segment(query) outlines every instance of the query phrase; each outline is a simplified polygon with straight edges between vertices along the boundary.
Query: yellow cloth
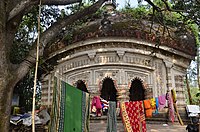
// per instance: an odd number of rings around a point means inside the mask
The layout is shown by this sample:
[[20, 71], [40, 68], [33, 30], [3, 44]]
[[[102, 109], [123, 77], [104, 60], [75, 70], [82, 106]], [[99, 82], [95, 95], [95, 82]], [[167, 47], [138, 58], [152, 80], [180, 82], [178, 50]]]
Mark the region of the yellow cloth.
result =
[[151, 98], [153, 99], [150, 99], [151, 103], [151, 107], [154, 108], [156, 108], [156, 103], [155, 98]]
[[173, 88], [171, 91], [174, 104], [177, 100], [176, 95], [176, 92]]

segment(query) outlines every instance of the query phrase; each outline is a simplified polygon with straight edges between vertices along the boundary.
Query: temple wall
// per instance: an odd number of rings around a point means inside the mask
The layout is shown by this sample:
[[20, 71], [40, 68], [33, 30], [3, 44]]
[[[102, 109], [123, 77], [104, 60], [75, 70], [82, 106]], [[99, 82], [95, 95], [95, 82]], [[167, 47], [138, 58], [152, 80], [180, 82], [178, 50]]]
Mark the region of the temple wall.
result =
[[52, 97], [53, 93], [53, 89], [54, 83], [53, 76], [54, 78], [53, 74], [48, 74], [47, 76], [43, 77], [42, 86], [42, 95], [41, 100], [42, 104], [49, 106], [53, 103], [52, 102], [53, 96]]
[[[53, 77], [56, 76], [67, 82], [73, 86], [78, 80], [83, 80], [92, 96], [96, 95], [100, 95], [100, 91], [103, 79], [107, 77], [111, 78], [114, 82], [116, 88], [120, 96], [119, 100], [129, 100], [129, 90], [131, 82], [134, 78], [139, 78], [142, 82], [145, 87], [145, 98], [148, 99], [164, 94], [169, 90], [173, 89], [174, 87], [177, 93], [178, 105], [183, 106], [185, 105], [184, 80], [184, 76], [188, 65], [190, 60], [185, 57], [181, 57], [180, 54], [176, 55], [171, 53], [165, 52], [166, 48], [161, 46], [162, 51], [161, 53], [160, 49], [154, 49], [153, 47], [143, 46], [132, 43], [129, 44], [125, 43], [100, 43], [88, 45], [86, 45], [86, 41], [81, 48], [79, 44], [77, 44], [77, 49], [75, 44], [73, 53], [58, 61], [59, 64], [56, 66], [54, 71], [43, 79], [42, 86], [42, 102], [47, 105], [51, 105], [53, 89]], [[126, 93], [121, 94], [122, 89], [126, 91]], [[151, 52], [154, 51], [154, 54]]]

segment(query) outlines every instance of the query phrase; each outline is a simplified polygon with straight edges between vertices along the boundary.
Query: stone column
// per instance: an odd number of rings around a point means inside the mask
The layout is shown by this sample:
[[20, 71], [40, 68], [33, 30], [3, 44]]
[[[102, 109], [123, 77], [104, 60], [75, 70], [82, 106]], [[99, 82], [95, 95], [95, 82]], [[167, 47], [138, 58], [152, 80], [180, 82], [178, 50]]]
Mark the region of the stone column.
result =
[[51, 86], [51, 82], [52, 78], [51, 73], [48, 77], [48, 101], [47, 102], [48, 108], [51, 104], [52, 99], [51, 94], [52, 90]]
[[167, 83], [166, 81], [167, 89], [167, 91], [170, 91], [172, 88], [172, 82], [175, 82], [173, 81], [174, 79], [172, 72], [173, 63], [169, 61], [165, 60], [164, 60], [166, 71], [166, 79]]
[[52, 77], [51, 74], [47, 75], [44, 79], [43, 77], [41, 88], [43, 89], [41, 89], [42, 93], [41, 99], [42, 97], [41, 102], [42, 104], [48, 106], [48, 108], [51, 104], [52, 100], [52, 95], [53, 91], [52, 86], [53, 88], [52, 83]]
[[120, 101], [129, 101], [130, 100], [129, 93], [130, 95], [129, 89], [122, 89], [118, 91], [117, 92], [117, 100]]
[[153, 85], [149, 84], [145, 84], [144, 88], [145, 86], [145, 99], [148, 99], [153, 98]]

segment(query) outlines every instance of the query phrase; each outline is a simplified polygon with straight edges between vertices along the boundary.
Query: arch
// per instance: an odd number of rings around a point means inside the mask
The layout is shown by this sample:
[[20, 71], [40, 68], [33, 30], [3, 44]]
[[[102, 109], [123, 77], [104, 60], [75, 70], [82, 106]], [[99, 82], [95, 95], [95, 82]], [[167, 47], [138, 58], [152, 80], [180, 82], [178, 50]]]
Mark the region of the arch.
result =
[[114, 82], [110, 77], [106, 77], [102, 82], [102, 89], [100, 90], [101, 94], [100, 96], [104, 99], [108, 101], [117, 101], [117, 91], [115, 87]]
[[86, 86], [85, 82], [81, 80], [78, 80], [76, 83], [76, 88], [77, 88], [85, 92], [89, 93]]
[[129, 97], [130, 95], [130, 101], [140, 101], [145, 99], [145, 89], [143, 85], [143, 81], [139, 78], [135, 77], [137, 78], [135, 78], [131, 81], [131, 85], [129, 90], [130, 94]]

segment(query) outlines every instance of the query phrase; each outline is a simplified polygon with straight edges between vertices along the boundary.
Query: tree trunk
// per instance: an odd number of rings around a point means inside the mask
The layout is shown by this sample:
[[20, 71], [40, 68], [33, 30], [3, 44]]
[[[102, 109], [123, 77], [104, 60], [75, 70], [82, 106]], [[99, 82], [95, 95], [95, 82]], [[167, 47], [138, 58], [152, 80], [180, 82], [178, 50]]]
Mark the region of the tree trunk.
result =
[[[18, 25], [20, 24], [21, 19], [22, 15], [16, 15], [12, 20], [8, 21], [7, 20], [8, 15], [10, 10], [9, 3], [13, 1], [10, 0], [0, 0], [0, 132], [8, 132], [9, 130], [9, 122], [10, 118], [11, 106], [13, 90], [17, 82], [23, 78], [28, 72], [35, 62], [35, 58], [31, 57], [35, 54], [34, 45], [33, 48], [29, 53], [31, 55], [29, 56], [21, 63], [17, 66], [16, 65], [14, 70], [13, 65], [13, 63], [12, 65], [9, 58], [9, 54]], [[60, 30], [61, 29], [67, 25], [71, 24], [77, 20], [81, 18], [81, 19], [86, 15], [94, 13], [103, 4], [105, 0], [99, 0], [97, 3], [92, 6], [85, 9], [76, 13], [76, 14], [72, 15], [67, 19], [53, 25], [58, 25], [51, 28], [49, 28], [48, 31], [41, 41], [42, 43], [46, 45], [51, 39], [55, 37]], [[41, 55], [43, 54], [43, 50], [41, 50]], [[48, 39], [48, 42], [44, 43], [43, 41], [47, 41]], [[54, 29], [56, 29], [56, 34]], [[75, 1], [77, 0], [73, 0], [71, 1]]]
[[1, 1], [0, 2], [0, 132], [6, 132], [10, 129], [9, 128], [10, 110], [12, 91], [8, 86], [8, 82], [10, 78], [9, 69], [7, 59], [6, 42], [6, 35], [7, 37], [6, 28], [6, 12], [5, 1], [3, 0]]
[[7, 26], [6, 21], [6, 0], [1, 0], [0, 3], [0, 132], [8, 132], [9, 130], [9, 124], [11, 108], [11, 104], [13, 91], [15, 85], [17, 81], [15, 80], [17, 80], [11, 71], [11, 64], [9, 60], [9, 46], [12, 44], [13, 40], [14, 32], [10, 31], [9, 30], [6, 26]]

